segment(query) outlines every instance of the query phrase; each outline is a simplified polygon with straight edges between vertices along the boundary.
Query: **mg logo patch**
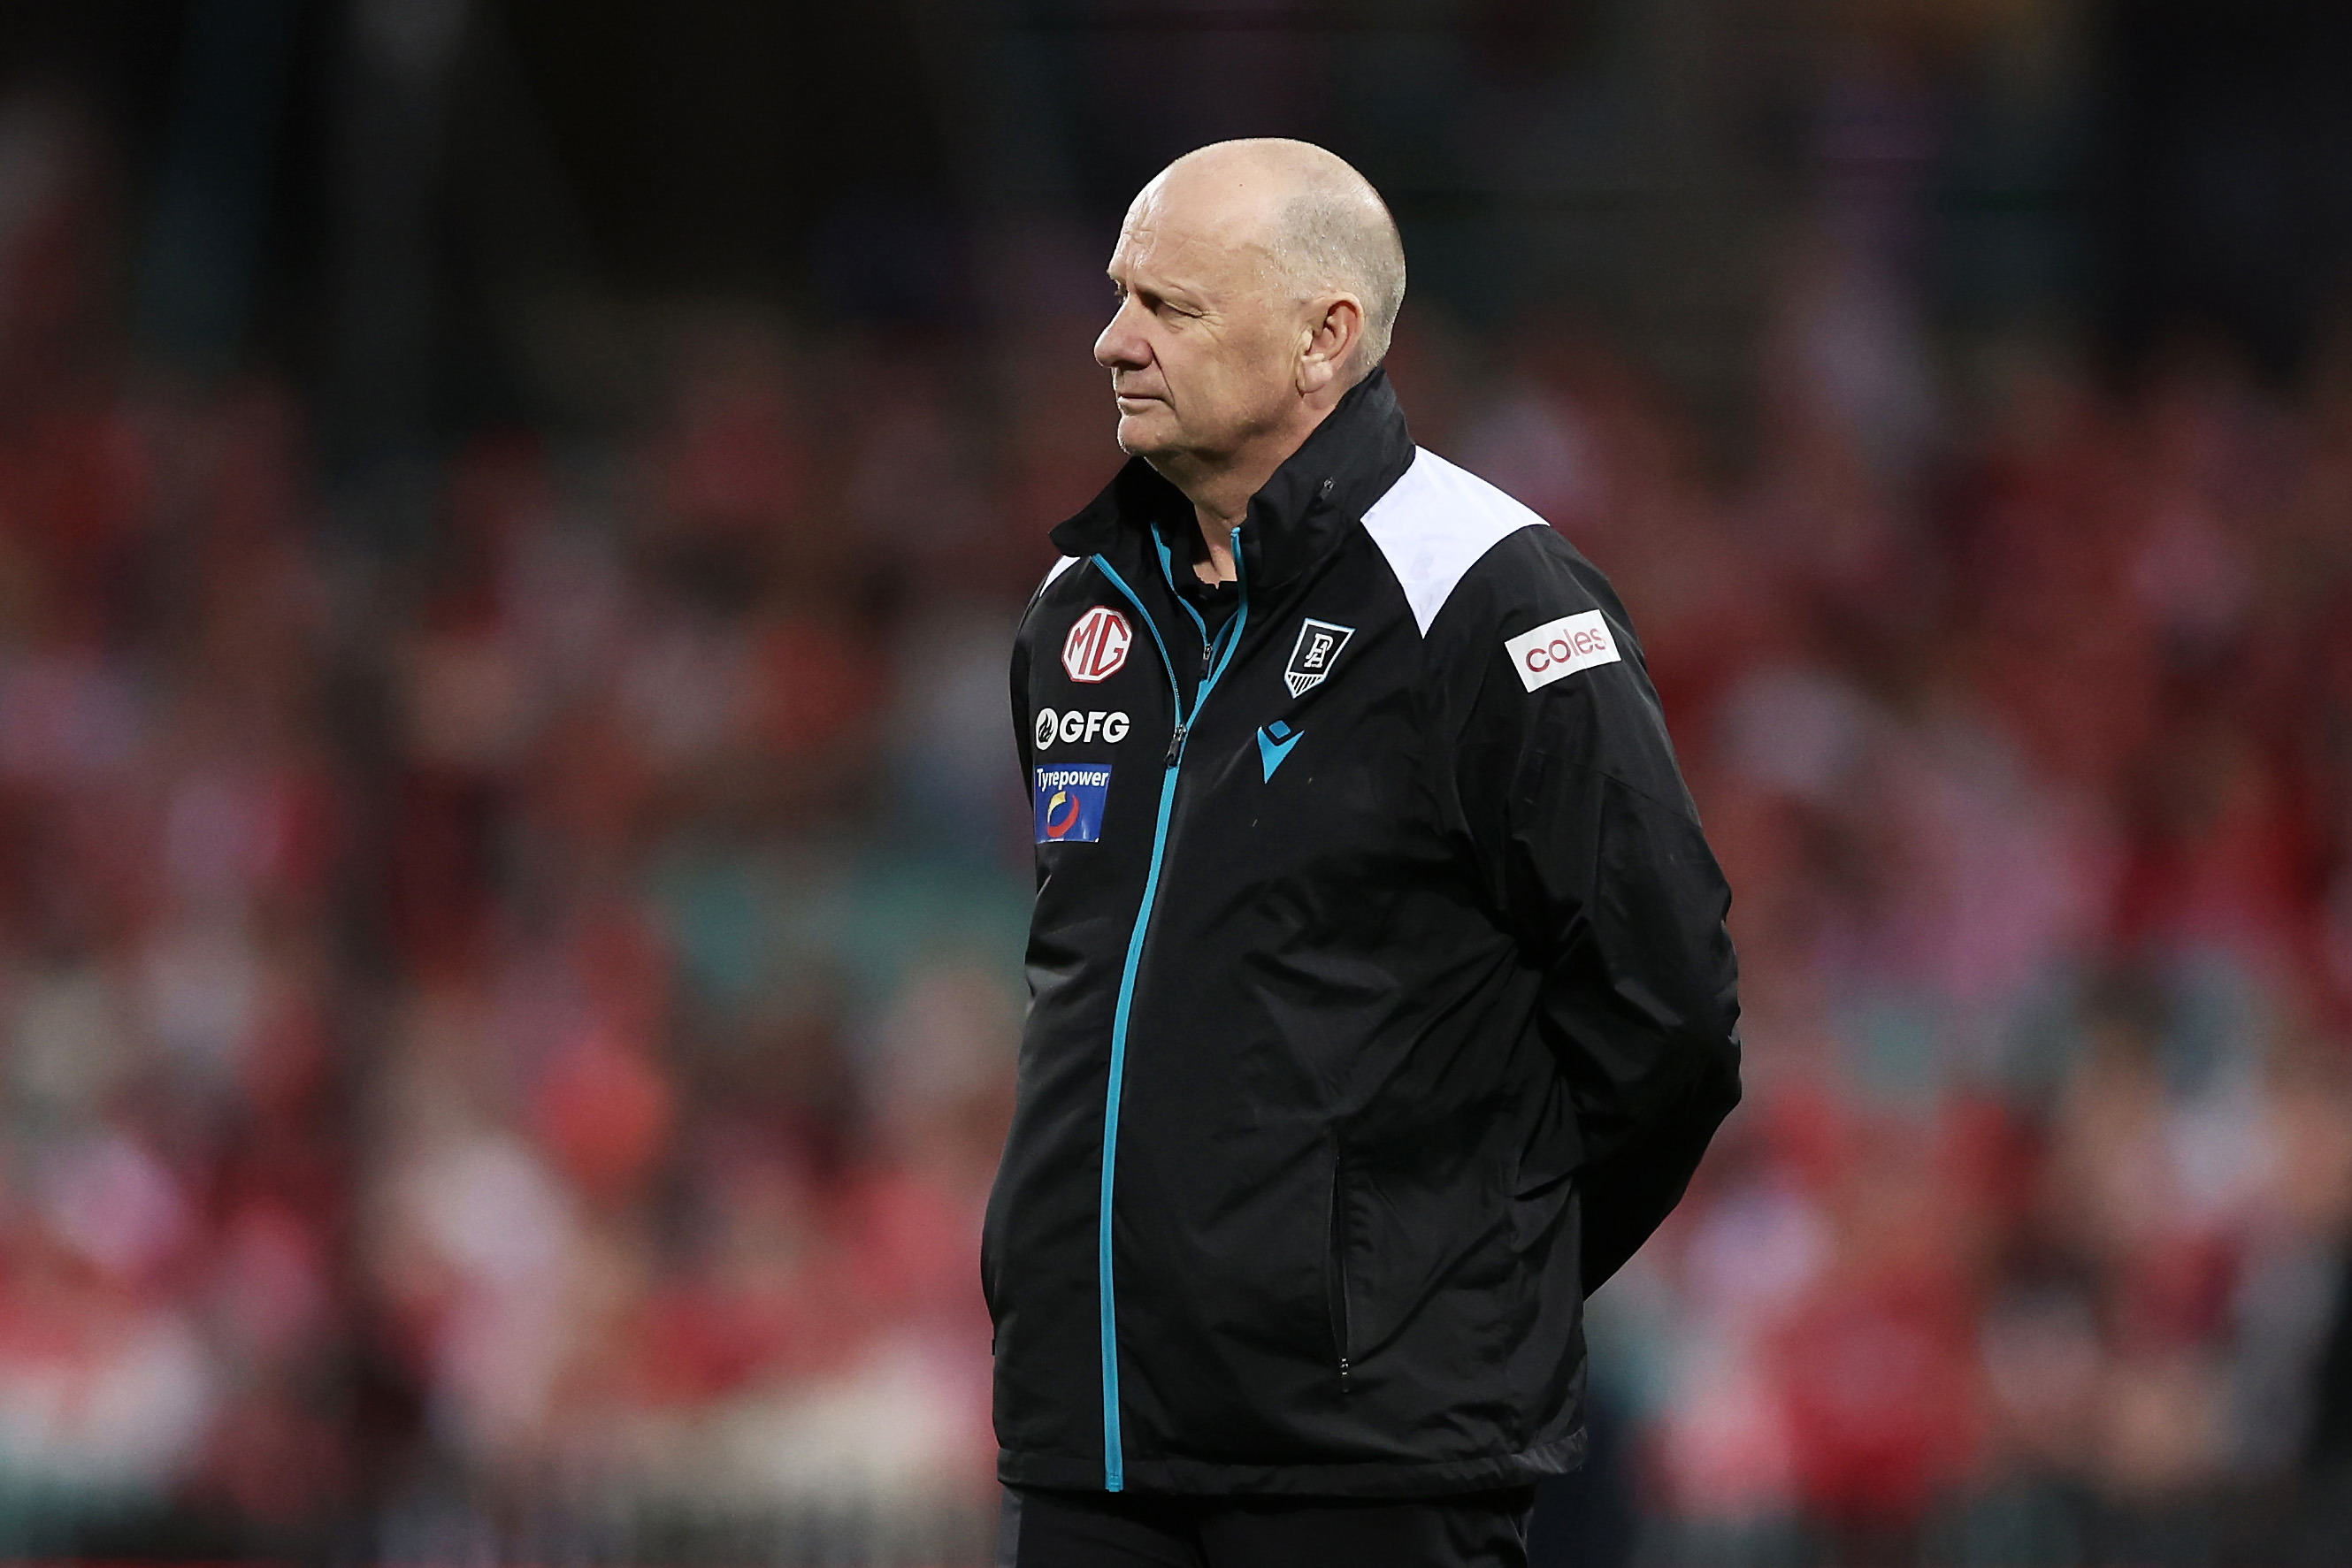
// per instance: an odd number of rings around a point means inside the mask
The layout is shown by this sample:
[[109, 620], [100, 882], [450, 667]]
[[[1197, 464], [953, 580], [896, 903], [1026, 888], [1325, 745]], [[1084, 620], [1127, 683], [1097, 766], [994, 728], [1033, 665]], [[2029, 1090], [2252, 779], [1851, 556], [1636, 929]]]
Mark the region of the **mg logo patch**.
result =
[[1283, 674], [1289, 694], [1295, 698], [1325, 681], [1337, 657], [1352, 636], [1353, 629], [1312, 619], [1304, 620], [1299, 634]]
[[1034, 841], [1039, 843], [1098, 841], [1112, 768], [1107, 766], [1042, 767], [1034, 768]]
[[1066, 673], [1073, 681], [1088, 684], [1103, 682], [1123, 666], [1133, 636], [1128, 622], [1118, 612], [1099, 605], [1085, 612], [1072, 627], [1066, 639], [1061, 657]]

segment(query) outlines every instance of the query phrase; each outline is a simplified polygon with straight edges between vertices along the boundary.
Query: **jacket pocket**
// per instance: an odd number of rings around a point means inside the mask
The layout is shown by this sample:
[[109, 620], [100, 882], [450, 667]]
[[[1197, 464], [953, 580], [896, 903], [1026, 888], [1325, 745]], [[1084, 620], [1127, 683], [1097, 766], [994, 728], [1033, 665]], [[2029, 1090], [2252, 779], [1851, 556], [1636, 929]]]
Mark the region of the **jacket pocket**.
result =
[[1349, 1277], [1348, 1264], [1348, 1212], [1347, 1162], [1344, 1145], [1335, 1144], [1329, 1195], [1327, 1239], [1327, 1303], [1334, 1357], [1342, 1390], [1348, 1390], [1352, 1371], [1352, 1345]]

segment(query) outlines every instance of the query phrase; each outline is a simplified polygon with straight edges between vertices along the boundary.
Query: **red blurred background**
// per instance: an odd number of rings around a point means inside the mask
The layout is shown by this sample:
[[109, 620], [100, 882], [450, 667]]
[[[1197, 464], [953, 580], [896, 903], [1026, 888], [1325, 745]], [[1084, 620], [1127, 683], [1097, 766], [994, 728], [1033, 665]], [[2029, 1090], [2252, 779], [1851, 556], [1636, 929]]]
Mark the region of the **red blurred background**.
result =
[[1596, 1462], [1544, 1497], [1538, 1559], [1591, 1564], [2341, 1563], [2352, 1533], [2352, 26], [2324, 7], [1976, 0], [1130, 5], [1113, 0], [817, 8], [521, 0], [112, 0], [0, 19], [0, 1552], [406, 1561], [984, 1562], [992, 1460], [976, 1228], [1007, 1110], [1028, 870], [1002, 678], [1011, 626], [1065, 517], [1117, 464], [1092, 340], [1125, 195], [1174, 152], [1228, 133], [1303, 134], [1339, 149], [1391, 195], [1415, 273], [1391, 367], [1418, 438], [1533, 505], [1612, 574], [1636, 618], [1737, 906], [1750, 1091], [1670, 1228], [1593, 1302]]

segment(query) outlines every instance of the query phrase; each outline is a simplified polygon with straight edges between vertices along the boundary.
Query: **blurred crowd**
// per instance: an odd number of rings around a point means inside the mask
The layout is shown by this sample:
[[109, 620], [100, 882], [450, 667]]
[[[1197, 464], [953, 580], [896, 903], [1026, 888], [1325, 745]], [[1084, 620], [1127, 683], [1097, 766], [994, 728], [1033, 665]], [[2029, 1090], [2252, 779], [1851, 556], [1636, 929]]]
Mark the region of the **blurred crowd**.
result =
[[[1602, 359], [1540, 350], [1518, 362], [1522, 389], [1463, 427], [1464, 459], [1523, 493], [1612, 572], [1639, 622], [1709, 833], [1735, 889], [1750, 1093], [1667, 1232], [1598, 1301], [1597, 1368], [1634, 1419], [1655, 1501], [1681, 1520], [1683, 1558], [1771, 1561], [1827, 1533], [1840, 1560], [2209, 1562], [2255, 1548], [2274, 1563], [2315, 1475], [2345, 1457], [2346, 1239], [2352, 1231], [2352, 387], [2326, 367], [2298, 399], [2266, 392], [2192, 346], [2120, 393], [2076, 375], [2045, 345], [1990, 345], [1972, 378], [1931, 375], [1915, 328], [1865, 287], [1812, 288], [1796, 281], [1767, 345], [1760, 444], [1748, 476], [1725, 487], [1694, 484], [1686, 435]], [[2338, 1561], [2347, 1521], [2333, 1517], [2315, 1560]]]
[[[993, 1456], [976, 1232], [1008, 1106], [1029, 869], [1003, 674], [1012, 623], [1052, 553], [1044, 537], [1116, 464], [1085, 318], [959, 338], [787, 327], [741, 312], [679, 321], [625, 429], [489, 431], [428, 463], [429, 525], [398, 539], [363, 528], [302, 395], [265, 375], [200, 389], [139, 368], [110, 290], [105, 172], [71, 120], [21, 104], [0, 113], [0, 1490], [141, 1500], [291, 1526], [451, 1486], [489, 1498], [642, 1496], [718, 1511], [855, 1497], [883, 1510], [985, 1500]], [[2098, 1520], [2139, 1519], [2157, 1552], [2193, 1551], [2217, 1504], [2287, 1485], [2310, 1465], [2352, 1205], [2352, 381], [2282, 396], [2190, 352], [2119, 392], [2038, 338], [1948, 355], [1833, 246], [1791, 264], [1762, 353], [1752, 450], [1729, 459], [1601, 338], [1565, 320], [1480, 339], [1416, 302], [1391, 364], [1418, 438], [1531, 504], [1612, 575], [1634, 615], [1737, 907], [1749, 1094], [1670, 1228], [1594, 1303], [1595, 1378], [1623, 1431], [1634, 1499], [1686, 1560], [1784, 1561], [1807, 1531], [1868, 1545], [1952, 1530], [1979, 1562], [2066, 1557]]]
[[1007, 548], [969, 425], [896, 354], [852, 346], [819, 363], [749, 321], [680, 334], [670, 387], [642, 432], [569, 451], [531, 432], [492, 433], [433, 466], [425, 544], [399, 549], [338, 524], [302, 400], [267, 377], [200, 391], [131, 368], [105, 292], [104, 179], [75, 120], [35, 102], [0, 112], [0, 1536], [11, 1490], [103, 1500], [152, 1497], [285, 1527], [439, 1489], [601, 1498], [631, 1490], [715, 1509], [972, 1500], [989, 1487], [988, 1327], [975, 1282], [977, 1228], [1008, 1109], [1026, 906], [1003, 667], [1013, 616], [1050, 549]]

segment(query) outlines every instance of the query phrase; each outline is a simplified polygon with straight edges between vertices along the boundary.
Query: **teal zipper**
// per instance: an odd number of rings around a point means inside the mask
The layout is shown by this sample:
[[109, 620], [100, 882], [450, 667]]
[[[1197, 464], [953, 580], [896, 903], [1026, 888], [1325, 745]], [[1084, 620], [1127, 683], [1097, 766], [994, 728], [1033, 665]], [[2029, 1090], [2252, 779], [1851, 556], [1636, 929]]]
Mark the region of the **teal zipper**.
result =
[[[1131, 932], [1115, 1009], [1105, 1109], [1098, 1210], [1098, 1281], [1105, 1454], [1105, 1489], [1114, 1492], [1123, 1490], [1124, 1468], [1119, 1411], [1117, 1329], [1112, 1254], [1114, 1177], [1126, 1045], [1135, 986], [1158, 889], [1185, 742], [1207, 696], [1230, 663], [1248, 612], [1238, 528], [1231, 535], [1241, 599], [1233, 620], [1213, 642], [1196, 610], [1177, 596], [1202, 632], [1205, 670], [1188, 715], [1174, 664], [1155, 622], [1139, 598], [1099, 553], [1092, 562], [1135, 609], [1159, 648], [1170, 681], [1175, 722], [1165, 760], [1151, 852], [1139, 909]], [[1171, 552], [1154, 535], [1164, 575], [1173, 586]]]

